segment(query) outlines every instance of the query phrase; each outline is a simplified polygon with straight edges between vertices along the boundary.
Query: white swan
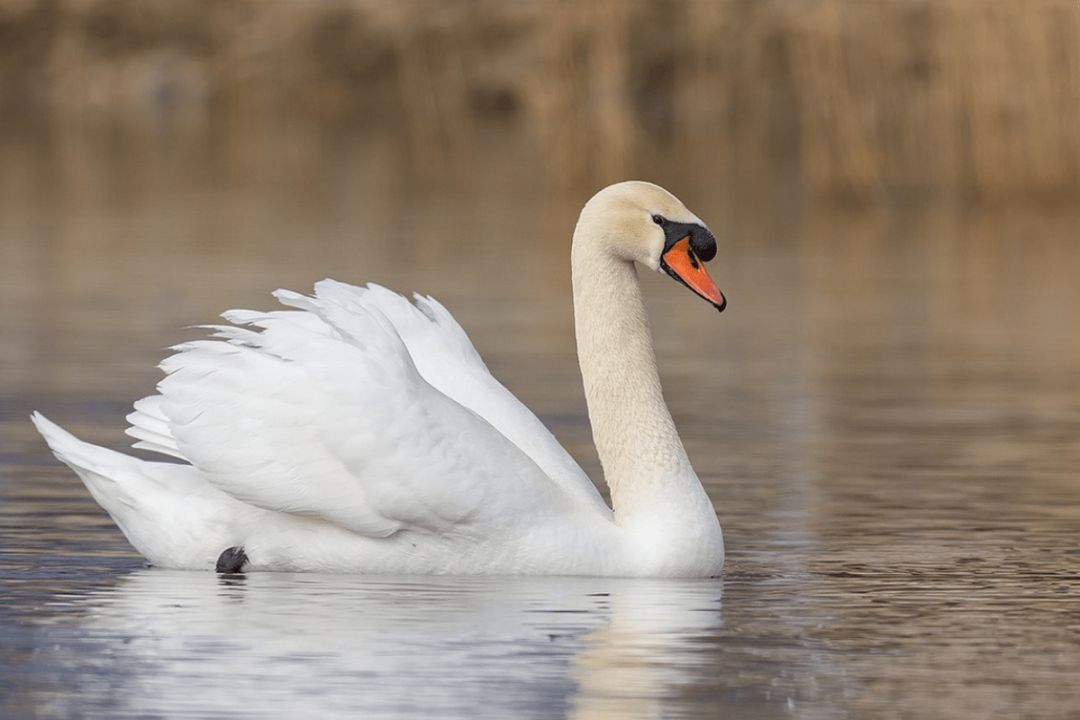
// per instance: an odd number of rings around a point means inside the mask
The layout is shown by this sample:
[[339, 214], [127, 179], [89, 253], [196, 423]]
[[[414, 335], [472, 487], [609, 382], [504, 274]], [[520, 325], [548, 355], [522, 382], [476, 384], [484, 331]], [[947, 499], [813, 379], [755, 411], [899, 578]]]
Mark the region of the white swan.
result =
[[316, 284], [314, 298], [282, 290], [274, 294], [290, 311], [229, 311], [223, 316], [234, 325], [214, 326], [216, 339], [185, 343], [161, 365], [167, 374], [155, 395], [136, 401], [127, 433], [139, 439], [135, 446], [174, 456], [186, 464], [148, 462], [80, 441], [39, 414], [32, 418], [55, 455], [75, 471], [136, 549], [155, 565], [178, 569], [263, 570], [440, 574], [541, 574], [686, 577], [718, 575], [723, 563], [723, 537], [714, 509], [690, 463], [662, 397], [648, 323], [634, 263], [664, 271], [722, 310], [726, 301], [702, 266], [716, 251], [714, 236], [672, 194], [647, 182], [626, 182], [607, 187], [585, 204], [573, 235], [572, 266], [577, 342], [590, 419], [614, 510], [609, 509], [585, 474], [535, 416], [493, 377], [452, 315], [433, 298], [416, 296], [415, 304], [379, 286], [357, 287], [328, 280]]

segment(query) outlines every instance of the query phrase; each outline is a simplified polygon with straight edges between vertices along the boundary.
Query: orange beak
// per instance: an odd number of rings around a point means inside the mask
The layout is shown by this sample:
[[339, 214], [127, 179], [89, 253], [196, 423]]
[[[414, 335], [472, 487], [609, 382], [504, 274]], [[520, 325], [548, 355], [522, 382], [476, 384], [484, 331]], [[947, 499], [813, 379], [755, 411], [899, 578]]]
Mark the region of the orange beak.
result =
[[685, 285], [697, 294], [711, 303], [721, 312], [726, 308], [726, 299], [705, 269], [704, 264], [695, 254], [690, 245], [690, 237], [686, 236], [674, 243], [661, 257], [661, 266], [668, 274]]

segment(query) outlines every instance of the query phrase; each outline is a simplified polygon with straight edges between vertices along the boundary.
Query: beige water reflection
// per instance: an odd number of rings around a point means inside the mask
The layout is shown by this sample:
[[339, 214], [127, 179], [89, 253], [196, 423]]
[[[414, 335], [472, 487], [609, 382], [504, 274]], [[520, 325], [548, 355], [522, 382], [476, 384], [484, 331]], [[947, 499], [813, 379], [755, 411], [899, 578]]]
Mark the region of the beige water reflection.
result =
[[25, 418], [36, 407], [90, 439], [120, 448], [128, 403], [152, 389], [163, 347], [195, 333], [177, 328], [211, 321], [223, 307], [267, 307], [275, 287], [303, 289], [325, 275], [431, 292], [455, 312], [496, 374], [540, 415], [594, 477], [598, 476], [574, 357], [568, 262], [569, 232], [585, 191], [561, 195], [531, 181], [531, 159], [498, 146], [452, 180], [419, 182], [397, 161], [392, 143], [321, 141], [213, 145], [170, 137], [118, 143], [45, 136], [0, 146], [0, 611], [0, 712], [60, 716], [76, 706], [97, 714], [212, 714], [225, 708], [314, 705], [328, 713], [376, 715], [425, 706], [449, 716], [689, 716], [706, 713], [748, 717], [1071, 717], [1080, 703], [1072, 678], [1080, 662], [1080, 371], [1078, 215], [1062, 212], [899, 206], [856, 215], [725, 195], [711, 177], [687, 177], [676, 167], [657, 167], [654, 179], [667, 184], [712, 225], [721, 241], [714, 273], [731, 302], [720, 316], [664, 277], [644, 277], [667, 399], [725, 528], [730, 560], [721, 587], [552, 580], [437, 580], [252, 576], [239, 585], [145, 569], [71, 475], [51, 460]]

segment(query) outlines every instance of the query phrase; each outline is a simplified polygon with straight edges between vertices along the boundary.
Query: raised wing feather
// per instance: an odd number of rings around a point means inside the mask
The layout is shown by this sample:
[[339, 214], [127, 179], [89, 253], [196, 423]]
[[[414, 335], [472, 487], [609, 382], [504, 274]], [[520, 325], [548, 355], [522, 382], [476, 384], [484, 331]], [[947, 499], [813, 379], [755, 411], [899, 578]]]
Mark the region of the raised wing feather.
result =
[[375, 312], [389, 321], [403, 341], [418, 371], [427, 382], [447, 396], [480, 415], [531, 458], [553, 482], [577, 500], [604, 513], [610, 512], [590, 479], [538, 418], [491, 374], [465, 332], [446, 308], [430, 296], [414, 295], [415, 305], [399, 294], [374, 284], [359, 287], [325, 279], [316, 285], [317, 296], [334, 302], [354, 312], [365, 309]]
[[160, 406], [177, 449], [217, 487], [246, 502], [269, 509], [318, 516], [365, 535], [383, 537], [405, 528], [441, 532], [466, 528], [472, 523], [505, 524], [525, 514], [565, 513], [577, 503], [546, 476], [535, 461], [481, 417], [436, 389], [421, 376], [395, 326], [378, 308], [349, 301], [320, 286], [315, 299], [279, 290], [278, 299], [298, 310], [267, 313], [232, 313], [226, 317], [262, 329], [218, 328], [228, 342], [206, 340], [186, 344], [162, 364], [168, 375], [159, 388], [163, 397]]

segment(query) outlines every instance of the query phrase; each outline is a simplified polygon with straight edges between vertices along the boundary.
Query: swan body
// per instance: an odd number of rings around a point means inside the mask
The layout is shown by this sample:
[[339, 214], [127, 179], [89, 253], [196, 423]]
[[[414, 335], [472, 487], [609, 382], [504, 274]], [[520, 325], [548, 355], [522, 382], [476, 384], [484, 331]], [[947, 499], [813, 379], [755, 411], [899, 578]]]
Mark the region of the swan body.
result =
[[584, 472], [536, 417], [491, 375], [460, 325], [434, 298], [415, 295], [414, 302], [377, 285], [359, 287], [324, 279], [311, 297], [279, 289], [274, 295], [288, 309], [265, 312], [230, 310], [209, 339], [186, 343], [161, 364], [166, 374], [156, 394], [136, 402], [128, 432], [139, 446], [183, 461], [149, 462], [80, 441], [36, 412], [32, 419], [56, 456], [71, 467], [137, 550], [156, 566], [184, 569], [213, 569], [230, 557], [231, 570], [257, 570], [440, 574], [541, 574], [681, 577], [716, 576], [723, 565], [723, 539], [714, 509], [690, 464], [662, 396], [635, 264], [668, 273], [722, 310], [725, 302], [702, 266], [716, 252], [712, 234], [673, 195], [653, 184], [629, 181], [605, 188], [585, 205], [574, 233], [572, 259], [577, 340], [590, 420], [614, 508], [609, 508]]

